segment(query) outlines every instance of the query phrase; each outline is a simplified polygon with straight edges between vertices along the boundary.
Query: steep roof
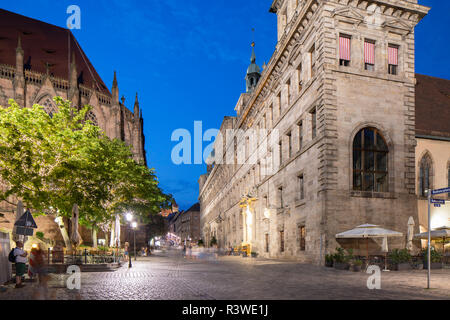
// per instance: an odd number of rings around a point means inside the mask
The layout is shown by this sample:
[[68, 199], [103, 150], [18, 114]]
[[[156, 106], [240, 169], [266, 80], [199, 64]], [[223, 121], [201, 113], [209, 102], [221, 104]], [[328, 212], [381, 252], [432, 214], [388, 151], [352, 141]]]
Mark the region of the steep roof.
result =
[[197, 203], [195, 204], [190, 208], [185, 212], [196, 211], [200, 211], [200, 205], [201, 204]]
[[450, 138], [450, 80], [442, 79], [424, 75], [416, 74], [417, 83], [415, 92], [416, 102], [416, 134], [419, 135], [446, 137]]
[[2, 9], [0, 9], [0, 64], [16, 65], [16, 50], [19, 34], [21, 38], [21, 46], [24, 51], [24, 60], [25, 68], [36, 72], [43, 73], [47, 72], [47, 63], [49, 66], [49, 73], [53, 76], [67, 80], [69, 77], [69, 61], [74, 53], [76, 62], [79, 82], [85, 86], [91, 88], [96, 81], [99, 91], [106, 94], [110, 94], [108, 89], [83, 51], [70, 30], [66, 29], [24, 16]]

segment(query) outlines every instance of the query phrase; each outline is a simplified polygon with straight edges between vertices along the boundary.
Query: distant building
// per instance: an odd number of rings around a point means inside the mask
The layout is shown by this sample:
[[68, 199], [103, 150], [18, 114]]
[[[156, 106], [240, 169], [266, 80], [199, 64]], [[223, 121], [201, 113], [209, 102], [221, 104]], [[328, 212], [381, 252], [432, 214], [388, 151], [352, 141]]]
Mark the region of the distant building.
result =
[[170, 215], [179, 211], [179, 207], [175, 200], [173, 200], [173, 202], [171, 206], [171, 208], [163, 209], [160, 213], [160, 215], [166, 218]]
[[200, 206], [198, 202], [186, 211], [182, 211], [174, 214], [170, 216], [169, 229], [169, 233], [176, 235], [179, 239], [180, 243], [186, 243], [190, 241], [193, 243], [197, 243], [200, 238]]

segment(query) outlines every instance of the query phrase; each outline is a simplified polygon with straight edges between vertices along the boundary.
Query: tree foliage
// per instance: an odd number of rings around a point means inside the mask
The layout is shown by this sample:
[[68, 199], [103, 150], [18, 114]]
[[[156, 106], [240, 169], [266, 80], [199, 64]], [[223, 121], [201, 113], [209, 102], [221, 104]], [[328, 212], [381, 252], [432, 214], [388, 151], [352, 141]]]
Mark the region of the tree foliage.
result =
[[51, 115], [47, 114], [42, 106], [36, 105], [30, 108], [22, 108], [11, 99], [7, 108], [0, 107], [0, 178], [5, 186], [0, 192], [0, 200], [11, 202], [12, 195], [22, 199], [26, 205], [33, 208], [35, 214], [56, 214], [60, 216], [70, 218], [73, 205], [78, 204], [80, 211], [80, 224], [92, 228], [112, 221], [115, 215], [131, 210], [144, 223], [169, 203], [170, 197], [161, 192], [154, 170], [136, 162], [129, 147], [122, 141], [108, 138], [101, 130], [85, 117], [90, 106], [79, 109], [72, 107], [69, 101], [56, 97], [58, 112]]

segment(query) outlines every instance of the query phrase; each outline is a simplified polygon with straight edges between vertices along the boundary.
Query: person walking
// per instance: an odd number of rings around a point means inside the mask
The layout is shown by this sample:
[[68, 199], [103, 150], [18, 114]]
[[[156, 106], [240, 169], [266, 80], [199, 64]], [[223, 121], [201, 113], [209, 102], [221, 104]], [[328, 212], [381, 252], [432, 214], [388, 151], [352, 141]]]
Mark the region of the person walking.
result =
[[42, 250], [41, 245], [37, 244], [38, 245], [34, 246], [30, 254], [30, 266], [33, 260], [33, 266], [32, 266], [34, 274], [38, 274], [39, 284], [38, 288], [35, 294], [35, 299], [38, 300], [46, 299], [48, 292], [48, 288], [47, 284], [48, 280], [47, 269], [45, 261], [46, 255], [44, 250]]
[[27, 252], [23, 250], [23, 242], [19, 241], [16, 242], [16, 247], [14, 250], [13, 254], [15, 259], [16, 279], [16, 283], [15, 288], [21, 288], [25, 286], [22, 282], [22, 277], [25, 273], [26, 269], [27, 257]]

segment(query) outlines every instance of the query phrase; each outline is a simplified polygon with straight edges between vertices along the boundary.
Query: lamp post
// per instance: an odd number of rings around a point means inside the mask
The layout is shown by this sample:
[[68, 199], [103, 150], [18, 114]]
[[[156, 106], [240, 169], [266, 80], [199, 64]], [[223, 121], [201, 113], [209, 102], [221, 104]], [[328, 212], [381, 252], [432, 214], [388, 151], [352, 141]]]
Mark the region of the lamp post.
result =
[[134, 237], [134, 258], [135, 262], [137, 260], [136, 249], [136, 239], [135, 234], [137, 226], [137, 222], [132, 222], [132, 224], [131, 224], [133, 229]]
[[[126, 216], [126, 220], [131, 224], [133, 217], [134, 216], [130, 213], [127, 213]], [[133, 267], [132, 266], [130, 251], [130, 248], [128, 248], [129, 265], [129, 268]]]

